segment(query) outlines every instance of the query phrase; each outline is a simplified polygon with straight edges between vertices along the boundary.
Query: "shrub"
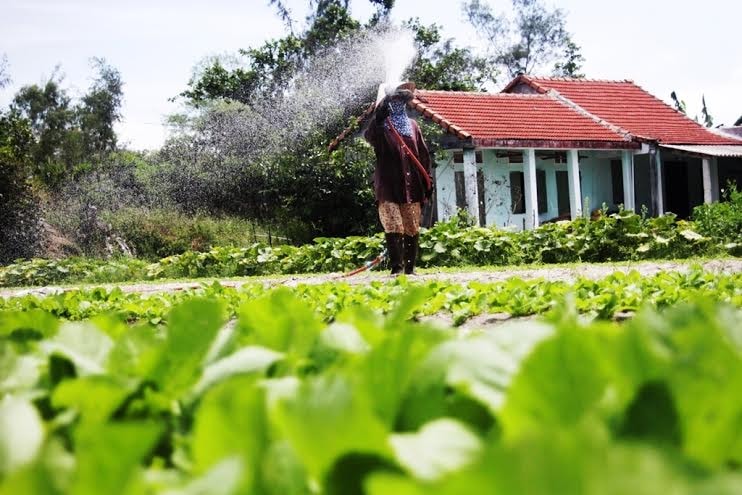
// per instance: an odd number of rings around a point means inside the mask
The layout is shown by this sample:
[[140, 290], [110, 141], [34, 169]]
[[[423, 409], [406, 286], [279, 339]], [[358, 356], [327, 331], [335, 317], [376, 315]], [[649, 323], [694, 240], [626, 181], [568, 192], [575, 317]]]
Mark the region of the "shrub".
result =
[[700, 234], [724, 241], [728, 250], [736, 255], [742, 254], [742, 191], [737, 190], [735, 184], [730, 184], [721, 202], [700, 205], [693, 209], [693, 219]]
[[[176, 211], [160, 209], [151, 210], [143, 208], [126, 208], [108, 214], [105, 218], [115, 232], [124, 239], [129, 247], [140, 257], [154, 260], [190, 251], [203, 252], [218, 246], [247, 246], [260, 241], [269, 243], [269, 236], [252, 222], [234, 217], [216, 217], [198, 214], [193, 217]], [[281, 242], [283, 238], [271, 236], [270, 243]]]

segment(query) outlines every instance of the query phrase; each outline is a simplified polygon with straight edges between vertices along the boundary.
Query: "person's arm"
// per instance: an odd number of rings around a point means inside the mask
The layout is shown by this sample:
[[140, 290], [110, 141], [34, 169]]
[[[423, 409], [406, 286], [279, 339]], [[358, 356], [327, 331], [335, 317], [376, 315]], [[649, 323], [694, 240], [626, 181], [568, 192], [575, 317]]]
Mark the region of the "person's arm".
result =
[[384, 135], [380, 131], [383, 127], [384, 122], [389, 113], [388, 102], [385, 97], [377, 106], [370, 120], [370, 124], [364, 133], [364, 137], [371, 145], [375, 145], [380, 136]]

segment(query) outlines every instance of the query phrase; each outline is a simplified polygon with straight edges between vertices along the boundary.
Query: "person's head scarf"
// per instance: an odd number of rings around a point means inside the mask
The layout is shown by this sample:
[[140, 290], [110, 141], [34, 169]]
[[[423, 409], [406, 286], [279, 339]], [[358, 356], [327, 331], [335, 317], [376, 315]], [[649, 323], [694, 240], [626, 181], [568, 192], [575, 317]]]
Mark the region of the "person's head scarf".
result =
[[412, 137], [412, 126], [409, 118], [406, 112], [406, 104], [403, 98], [392, 98], [388, 100], [389, 110], [389, 120], [385, 122], [385, 127], [389, 128], [389, 121], [400, 135]]

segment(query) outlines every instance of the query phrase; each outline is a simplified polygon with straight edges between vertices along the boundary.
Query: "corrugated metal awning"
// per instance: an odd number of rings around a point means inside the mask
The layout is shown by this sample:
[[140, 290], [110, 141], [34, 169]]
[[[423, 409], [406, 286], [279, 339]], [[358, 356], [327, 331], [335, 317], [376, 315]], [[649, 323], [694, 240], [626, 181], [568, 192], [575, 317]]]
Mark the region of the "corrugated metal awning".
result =
[[718, 157], [742, 157], [742, 141], [740, 141], [740, 145], [671, 145], [663, 144], [659, 146], [662, 148], [683, 151], [689, 153]]

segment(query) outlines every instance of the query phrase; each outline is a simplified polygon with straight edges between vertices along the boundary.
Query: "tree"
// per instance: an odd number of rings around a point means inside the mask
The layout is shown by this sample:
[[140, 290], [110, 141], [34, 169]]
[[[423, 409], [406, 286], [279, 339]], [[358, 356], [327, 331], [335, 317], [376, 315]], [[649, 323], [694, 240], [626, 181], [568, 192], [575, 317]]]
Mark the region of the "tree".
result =
[[75, 112], [71, 104], [71, 99], [65, 89], [61, 87], [62, 78], [57, 69], [42, 87], [35, 84], [22, 87], [15, 96], [11, 105], [11, 112], [29, 122], [33, 140], [30, 151], [31, 159], [34, 165], [34, 174], [48, 185], [55, 185], [64, 176], [71, 161], [75, 161], [79, 156], [78, 148], [79, 140], [74, 131]]
[[[701, 115], [702, 123], [697, 115], [692, 119], [708, 128], [713, 127], [714, 122], [713, 118], [709, 112], [705, 100], [705, 95], [702, 95], [702, 100]], [[679, 98], [676, 92], [672, 91], [670, 95], [676, 110], [687, 116], [687, 110], [685, 101]]]
[[[228, 99], [248, 103], [257, 99], [272, 98], [286, 88], [295, 74], [305, 68], [318, 53], [355, 33], [359, 32], [363, 26], [349, 14], [348, 0], [310, 0], [311, 12], [301, 33], [296, 33], [293, 27], [295, 23], [288, 8], [279, 0], [269, 0], [270, 4], [276, 7], [277, 13], [290, 29], [290, 33], [283, 38], [268, 41], [259, 47], [238, 50], [243, 62], [236, 67], [230, 68], [220, 58], [209, 60], [195, 72], [188, 83], [188, 88], [179, 95], [190, 105], [198, 107], [218, 99]], [[369, 0], [377, 6], [376, 22], [389, 12], [393, 5], [393, 0]]]
[[455, 47], [453, 39], [443, 40], [440, 31], [440, 27], [434, 24], [427, 26], [422, 25], [418, 19], [411, 19], [404, 23], [406, 27], [415, 33], [415, 42], [417, 46], [418, 56], [414, 64], [406, 73], [406, 77], [416, 83], [419, 87], [432, 90], [475, 91], [482, 90], [487, 82], [494, 81], [496, 76], [496, 70], [488, 58], [475, 56], [469, 48]]
[[121, 119], [120, 111], [123, 99], [123, 83], [119, 71], [106, 63], [105, 59], [95, 58], [91, 61], [99, 74], [76, 108], [77, 117], [86, 155], [100, 154], [116, 150], [117, 138], [113, 125]]
[[104, 154], [116, 149], [116, 136], [113, 125], [121, 118], [120, 109], [123, 97], [120, 73], [100, 59], [93, 59], [93, 64], [98, 74], [88, 91], [78, 102], [74, 102], [62, 84], [63, 78], [57, 67], [44, 85], [33, 84], [22, 87], [15, 96], [11, 104], [11, 112], [29, 121], [32, 134], [31, 159], [34, 165], [34, 174], [45, 184], [56, 188], [65, 178], [89, 167], [92, 162], [100, 161]]
[[705, 95], [702, 95], [702, 101], [701, 116], [703, 120], [702, 124], [709, 128], [713, 126], [713, 119], [708, 110], [706, 104], [705, 99]]
[[675, 91], [672, 91], [670, 95], [676, 110], [684, 114], [686, 114], [686, 104], [684, 100], [679, 99]]
[[8, 62], [7, 55], [4, 54], [0, 60], [0, 89], [1, 89], [11, 82], [8, 67], [9, 63]]
[[[349, 5], [349, 0], [337, 1], [339, 0], [310, 0], [309, 5], [313, 13], [306, 19], [310, 24], [316, 16], [324, 15], [328, 8], [339, 7], [347, 12]], [[371, 25], [375, 24], [388, 15], [394, 5], [395, 0], [369, 0], [372, 5], [375, 5], [376, 11], [370, 21]], [[293, 26], [295, 22], [290, 11], [283, 1], [279, 0], [269, 0], [268, 3], [275, 7], [277, 14], [286, 25], [292, 35], [294, 32]]]
[[585, 76], [581, 71], [584, 58], [581, 54], [579, 46], [575, 44], [572, 40], [569, 40], [563, 54], [563, 59], [555, 63], [552, 75], [559, 77], [584, 78]]
[[5, 263], [17, 258], [30, 257], [35, 253], [40, 237], [38, 203], [34, 197], [32, 188], [28, 179], [29, 175], [31, 156], [32, 132], [28, 121], [17, 114], [9, 112], [0, 112], [0, 263]]
[[551, 64], [554, 72], [567, 75], [580, 75], [581, 64], [584, 60], [577, 45], [572, 40], [566, 29], [566, 17], [564, 11], [558, 8], [549, 9], [539, 0], [512, 0], [514, 13], [511, 18], [504, 14], [496, 14], [489, 5], [479, 0], [470, 0], [464, 6], [464, 11], [469, 21], [491, 49], [495, 63], [501, 67], [512, 77], [521, 74], [533, 74], [546, 72]]

